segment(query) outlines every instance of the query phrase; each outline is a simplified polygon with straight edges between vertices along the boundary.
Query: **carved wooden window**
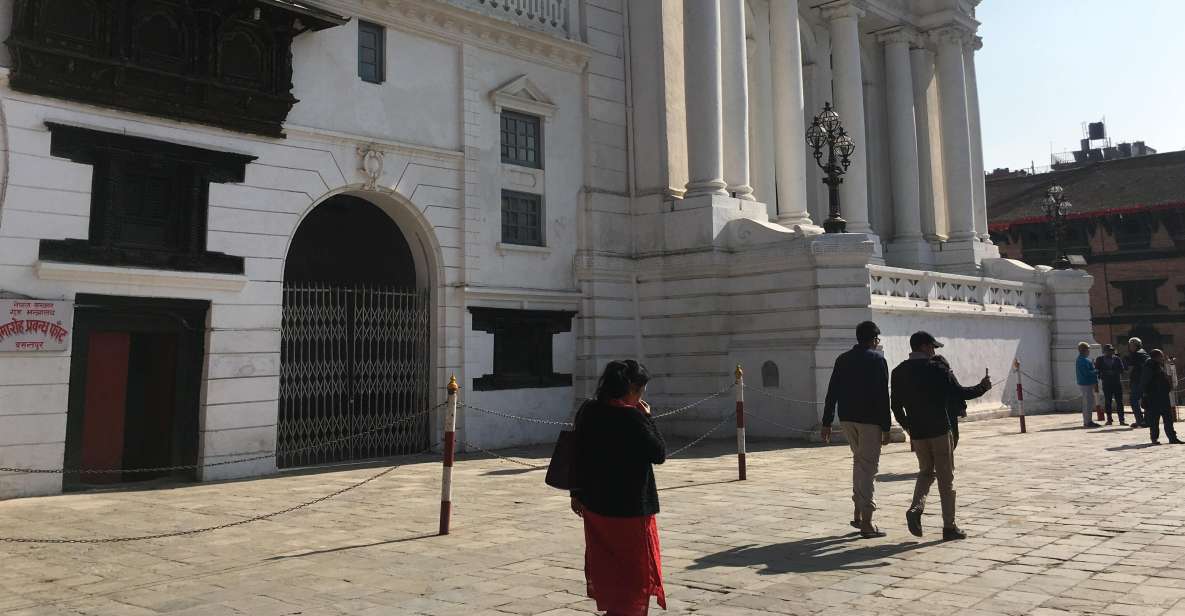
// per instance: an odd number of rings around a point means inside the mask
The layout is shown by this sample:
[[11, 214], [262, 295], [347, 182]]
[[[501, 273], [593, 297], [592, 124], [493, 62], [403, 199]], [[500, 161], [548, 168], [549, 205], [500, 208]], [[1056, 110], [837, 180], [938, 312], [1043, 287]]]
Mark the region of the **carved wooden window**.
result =
[[48, 123], [51, 134], [51, 154], [93, 166], [90, 225], [88, 239], [41, 240], [39, 257], [44, 260], [108, 265], [225, 273], [243, 273], [243, 258], [206, 251], [206, 217], [208, 206], [208, 186], [210, 182], [241, 182], [244, 178], [245, 167], [254, 157], [63, 125]]
[[1112, 222], [1113, 236], [1119, 250], [1127, 251], [1146, 250], [1151, 247], [1152, 230], [1151, 221], [1148, 216], [1138, 215], [1122, 215], [1115, 217]]
[[359, 20], [358, 25], [358, 69], [360, 78], [364, 81], [379, 84], [385, 81], [385, 30], [383, 26]]
[[471, 307], [474, 330], [494, 334], [493, 373], [474, 379], [474, 390], [492, 390], [572, 386], [572, 375], [553, 372], [553, 336], [558, 333], [571, 331], [571, 320], [575, 313], [566, 311], [537, 311]]
[[347, 19], [293, 0], [15, 0], [12, 35], [6, 42], [13, 54], [12, 86], [15, 90], [198, 123], [281, 137], [283, 123], [296, 100], [292, 95], [291, 43], [294, 37], [307, 30], [317, 30], [345, 23]]
[[1159, 304], [1158, 297], [1158, 290], [1168, 279], [1158, 279], [1115, 281], [1110, 284], [1121, 291], [1123, 299], [1123, 303], [1114, 310], [1117, 312], [1144, 312], [1162, 310], [1167, 310], [1165, 306]]
[[535, 246], [544, 246], [542, 199], [541, 195], [506, 190], [502, 190], [502, 243]]
[[512, 164], [539, 169], [543, 168], [542, 161], [541, 122], [539, 117], [510, 111], [503, 111], [500, 118], [501, 130], [501, 159], [503, 163]]

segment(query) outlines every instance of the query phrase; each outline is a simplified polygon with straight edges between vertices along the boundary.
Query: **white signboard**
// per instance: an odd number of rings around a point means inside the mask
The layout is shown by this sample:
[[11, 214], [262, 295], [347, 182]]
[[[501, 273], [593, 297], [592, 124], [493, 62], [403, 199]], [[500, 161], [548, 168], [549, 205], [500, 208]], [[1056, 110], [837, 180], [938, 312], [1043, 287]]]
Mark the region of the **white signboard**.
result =
[[48, 301], [17, 299], [0, 299], [0, 352], [29, 352], [62, 351], [69, 348], [74, 303], [62, 301]]

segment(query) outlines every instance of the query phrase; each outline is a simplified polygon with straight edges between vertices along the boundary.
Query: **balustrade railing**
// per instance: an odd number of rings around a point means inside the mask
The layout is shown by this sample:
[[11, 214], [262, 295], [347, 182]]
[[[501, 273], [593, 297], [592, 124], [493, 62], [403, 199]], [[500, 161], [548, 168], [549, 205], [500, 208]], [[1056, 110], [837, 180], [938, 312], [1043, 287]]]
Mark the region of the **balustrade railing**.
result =
[[571, 20], [572, 6], [576, 0], [446, 0], [451, 4], [498, 18], [508, 20], [530, 29], [548, 32], [564, 38], [571, 38]]
[[965, 311], [1022, 314], [1048, 314], [1047, 308], [1043, 303], [1043, 287], [1037, 284], [878, 266], [869, 266], [869, 282], [873, 305], [907, 307], [937, 307]]

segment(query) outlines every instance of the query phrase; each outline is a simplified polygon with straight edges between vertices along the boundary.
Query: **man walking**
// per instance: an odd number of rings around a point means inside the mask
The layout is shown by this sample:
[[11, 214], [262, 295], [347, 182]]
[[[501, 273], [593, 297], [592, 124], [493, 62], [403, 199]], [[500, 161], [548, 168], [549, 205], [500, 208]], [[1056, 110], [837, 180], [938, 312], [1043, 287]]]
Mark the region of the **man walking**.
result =
[[827, 392], [821, 434], [824, 442], [830, 442], [831, 428], [837, 405], [841, 427], [853, 454], [853, 499], [855, 506], [855, 516], [852, 524], [858, 528], [862, 537], [869, 538], [886, 536], [871, 521], [875, 509], [874, 494], [874, 480], [878, 470], [881, 447], [889, 442], [890, 426], [888, 379], [888, 365], [883, 355], [878, 349], [880, 329], [872, 321], [859, 323], [856, 330], [857, 344], [836, 359]]
[[1102, 384], [1103, 402], [1106, 415], [1106, 425], [1113, 425], [1113, 402], [1117, 411], [1120, 425], [1126, 425], [1124, 410], [1122, 376], [1125, 371], [1126, 367], [1122, 359], [1115, 354], [1114, 346], [1106, 343], [1103, 347], [1103, 355], [1096, 359], [1095, 367]]
[[1149, 360], [1149, 354], [1143, 348], [1142, 340], [1137, 337], [1131, 337], [1128, 342], [1129, 354], [1127, 360], [1127, 365], [1129, 369], [1129, 386], [1130, 390], [1129, 399], [1134, 418], [1132, 428], [1147, 427], [1141, 404], [1142, 392], [1142, 378], [1143, 368]]
[[937, 479], [941, 501], [944, 540], [963, 540], [967, 536], [955, 523], [954, 454], [948, 410], [951, 399], [957, 398], [964, 401], [980, 397], [991, 389], [990, 378], [986, 375], [978, 385], [964, 388], [960, 386], [946, 363], [934, 360], [936, 349], [944, 346], [927, 332], [919, 331], [910, 337], [911, 355], [893, 370], [891, 409], [899, 424], [909, 433], [920, 466], [912, 504], [905, 516], [909, 529], [914, 536], [922, 536], [921, 519], [931, 484]]
[[1076, 361], [1076, 378], [1080, 391], [1082, 402], [1083, 428], [1096, 428], [1101, 426], [1092, 420], [1091, 414], [1096, 405], [1096, 394], [1098, 390], [1098, 379], [1094, 364], [1090, 361], [1090, 345], [1086, 342], [1079, 342], [1078, 347], [1079, 356]]

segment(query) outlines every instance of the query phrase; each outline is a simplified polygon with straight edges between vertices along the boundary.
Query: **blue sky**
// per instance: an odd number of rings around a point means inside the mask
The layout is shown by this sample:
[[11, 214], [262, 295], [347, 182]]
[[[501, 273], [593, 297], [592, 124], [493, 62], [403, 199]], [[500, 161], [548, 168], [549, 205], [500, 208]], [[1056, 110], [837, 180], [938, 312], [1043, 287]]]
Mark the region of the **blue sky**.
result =
[[1057, 152], [1077, 149], [1083, 122], [1106, 119], [1108, 134], [1114, 142], [1142, 140], [1160, 152], [1185, 149], [1185, 0], [984, 0], [976, 11], [984, 44], [976, 58], [986, 169], [1049, 164], [1050, 141]]

